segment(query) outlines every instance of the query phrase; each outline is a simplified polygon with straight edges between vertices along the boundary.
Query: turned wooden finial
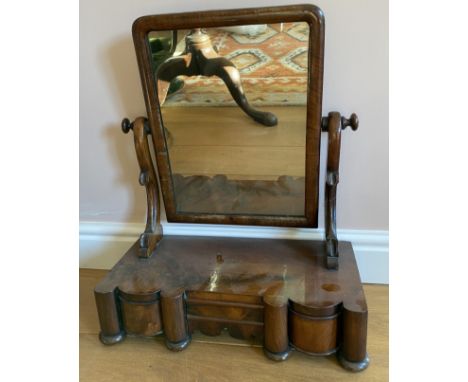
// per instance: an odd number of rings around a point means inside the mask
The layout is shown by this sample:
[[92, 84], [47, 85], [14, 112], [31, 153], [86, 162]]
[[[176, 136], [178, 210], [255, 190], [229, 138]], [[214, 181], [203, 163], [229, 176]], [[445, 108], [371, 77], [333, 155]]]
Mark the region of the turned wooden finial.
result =
[[355, 131], [358, 129], [359, 125], [359, 121], [358, 116], [354, 113], [352, 113], [349, 119], [345, 118], [346, 117], [341, 117], [342, 129], [344, 129], [349, 126], [350, 126], [353, 131]]
[[132, 129], [133, 129], [133, 123], [130, 123], [130, 120], [128, 118], [124, 118], [121, 123], [121, 127], [123, 132], [126, 134]]
[[[350, 126], [353, 131], [357, 130], [359, 126], [359, 121], [358, 116], [354, 113], [352, 113], [350, 117], [351, 118], [341, 117], [341, 128], [343, 131], [346, 127]], [[329, 119], [329, 117], [323, 117], [321, 120], [321, 130], [324, 131], [328, 131]]]
[[[134, 124], [134, 122], [129, 122], [131, 121], [127, 118], [124, 118], [121, 123], [121, 127], [122, 131], [126, 134], [131, 130], [133, 130]], [[145, 117], [144, 122], [144, 130], [146, 134], [150, 135], [151, 133], [151, 131], [149, 127], [147, 119]]]

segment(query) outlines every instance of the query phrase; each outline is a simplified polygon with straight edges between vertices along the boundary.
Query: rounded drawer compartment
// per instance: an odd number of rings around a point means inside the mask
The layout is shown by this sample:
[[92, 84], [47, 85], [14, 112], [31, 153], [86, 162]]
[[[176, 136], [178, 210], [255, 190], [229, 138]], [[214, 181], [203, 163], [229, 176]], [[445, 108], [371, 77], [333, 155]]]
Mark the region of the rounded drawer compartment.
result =
[[159, 293], [155, 293], [150, 295], [132, 295], [123, 293], [119, 293], [123, 325], [126, 333], [131, 335], [154, 336], [162, 332], [161, 311], [159, 296]]
[[299, 313], [290, 308], [288, 315], [289, 339], [292, 346], [299, 350], [312, 355], [327, 355], [336, 352], [339, 342], [339, 322], [340, 314], [336, 313], [328, 316], [311, 316]]

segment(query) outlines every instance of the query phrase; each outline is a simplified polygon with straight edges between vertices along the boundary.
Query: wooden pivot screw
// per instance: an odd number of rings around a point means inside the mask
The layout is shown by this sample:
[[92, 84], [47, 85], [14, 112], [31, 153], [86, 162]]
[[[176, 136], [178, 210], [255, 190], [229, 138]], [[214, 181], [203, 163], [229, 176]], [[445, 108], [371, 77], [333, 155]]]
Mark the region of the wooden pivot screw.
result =
[[[126, 134], [131, 130], [133, 130], [134, 124], [135, 123], [131, 122], [130, 121], [128, 118], [124, 118], [121, 123], [121, 127], [122, 131]], [[145, 117], [144, 122], [144, 132], [149, 135], [151, 134], [151, 131], [148, 124], [148, 121]]]
[[359, 125], [359, 121], [358, 116], [354, 113], [352, 113], [349, 119], [344, 117], [341, 117], [342, 129], [344, 129], [349, 126], [350, 126], [353, 131], [355, 131], [358, 129]]
[[130, 123], [130, 120], [128, 118], [124, 118], [121, 123], [121, 127], [123, 132], [126, 134], [132, 129], [133, 129], [133, 123]]

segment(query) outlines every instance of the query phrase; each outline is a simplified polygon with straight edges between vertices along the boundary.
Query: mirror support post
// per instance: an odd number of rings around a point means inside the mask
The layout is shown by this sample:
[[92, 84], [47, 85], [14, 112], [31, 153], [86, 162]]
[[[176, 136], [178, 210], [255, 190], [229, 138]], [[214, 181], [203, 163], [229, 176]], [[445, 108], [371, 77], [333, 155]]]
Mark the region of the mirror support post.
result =
[[148, 135], [151, 134], [147, 119], [143, 117], [139, 117], [132, 123], [126, 118], [123, 120], [121, 126], [124, 133], [128, 133], [132, 129], [134, 133], [134, 141], [138, 162], [140, 168], [139, 183], [146, 188], [147, 200], [147, 220], [145, 230], [140, 236], [139, 241], [139, 257], [149, 258], [164, 234], [160, 221], [160, 207], [158, 182], [152, 160], [148, 143]]
[[341, 139], [341, 130], [349, 126], [355, 131], [359, 125], [359, 121], [357, 115], [353, 113], [349, 119], [343, 117], [337, 112], [330, 112], [327, 117], [322, 117], [321, 126], [322, 131], [328, 132], [328, 143], [327, 164], [326, 177], [325, 200], [325, 225], [326, 237], [327, 257], [326, 264], [328, 269], [338, 269], [338, 240], [336, 232], [336, 195], [337, 185], [339, 181], [339, 167]]

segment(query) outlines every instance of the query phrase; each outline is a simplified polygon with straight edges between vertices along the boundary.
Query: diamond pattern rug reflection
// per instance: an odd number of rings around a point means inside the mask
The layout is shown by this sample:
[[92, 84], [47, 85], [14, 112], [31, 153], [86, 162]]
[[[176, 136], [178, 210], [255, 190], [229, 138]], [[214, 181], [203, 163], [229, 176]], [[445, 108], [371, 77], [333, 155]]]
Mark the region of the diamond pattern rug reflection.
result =
[[[268, 25], [263, 32], [255, 35], [241, 34], [230, 32], [220, 29], [211, 28], [206, 30], [219, 54], [232, 61], [241, 73], [243, 86], [250, 103], [257, 106], [282, 105], [305, 105], [307, 92], [308, 43], [309, 31], [307, 23], [299, 23], [285, 23]], [[179, 76], [186, 83], [182, 89], [168, 96], [165, 102], [165, 106], [200, 106], [204, 105], [217, 106], [236, 106], [224, 83], [216, 77], [191, 77]]]

